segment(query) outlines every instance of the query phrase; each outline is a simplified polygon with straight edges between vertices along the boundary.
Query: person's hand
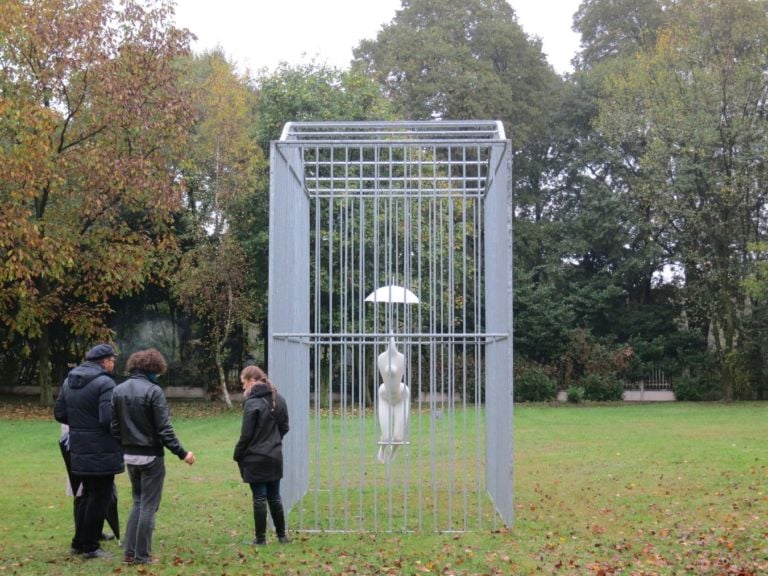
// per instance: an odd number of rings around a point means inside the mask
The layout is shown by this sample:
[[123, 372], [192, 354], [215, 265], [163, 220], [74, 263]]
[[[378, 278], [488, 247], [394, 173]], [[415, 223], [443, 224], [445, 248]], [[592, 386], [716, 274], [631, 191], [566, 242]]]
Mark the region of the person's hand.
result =
[[184, 459], [184, 463], [185, 461], [190, 466], [194, 464], [196, 460], [194, 453], [190, 451], [191, 452], [188, 452]]

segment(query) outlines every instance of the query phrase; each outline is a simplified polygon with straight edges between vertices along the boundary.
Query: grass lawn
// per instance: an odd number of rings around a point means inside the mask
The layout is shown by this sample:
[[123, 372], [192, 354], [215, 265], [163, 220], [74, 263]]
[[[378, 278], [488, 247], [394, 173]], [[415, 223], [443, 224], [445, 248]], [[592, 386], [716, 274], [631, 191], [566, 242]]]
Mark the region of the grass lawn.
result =
[[[40, 575], [159, 574], [251, 575], [256, 574], [440, 574], [675, 575], [692, 574], [754, 576], [768, 574], [768, 403], [619, 405], [601, 406], [517, 406], [515, 410], [515, 523], [511, 528], [460, 533], [290, 533], [294, 543], [256, 549], [248, 544], [253, 536], [249, 490], [240, 482], [231, 454], [239, 432], [240, 412], [227, 413], [210, 405], [172, 404], [175, 425], [183, 444], [199, 457], [192, 468], [168, 455], [165, 493], [157, 519], [154, 548], [160, 564], [140, 568], [122, 567], [116, 543], [106, 543], [105, 549], [115, 554], [114, 560], [81, 561], [68, 556], [72, 527], [72, 501], [64, 492], [65, 473], [56, 442], [59, 429], [48, 411], [2, 400], [0, 416], [0, 574]], [[118, 476], [122, 527], [127, 519], [130, 491], [126, 473]]]

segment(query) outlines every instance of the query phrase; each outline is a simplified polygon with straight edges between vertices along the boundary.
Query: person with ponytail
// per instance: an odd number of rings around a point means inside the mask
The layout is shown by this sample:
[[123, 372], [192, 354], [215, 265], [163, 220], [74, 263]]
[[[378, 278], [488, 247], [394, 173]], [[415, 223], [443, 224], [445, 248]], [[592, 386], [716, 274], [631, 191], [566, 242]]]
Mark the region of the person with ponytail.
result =
[[257, 366], [247, 366], [242, 371], [240, 377], [244, 393], [243, 417], [240, 436], [234, 451], [234, 459], [238, 464], [243, 482], [248, 483], [252, 493], [252, 501], [255, 530], [254, 545], [266, 545], [267, 510], [269, 510], [279, 543], [288, 543], [284, 510], [280, 494], [280, 481], [283, 476], [282, 438], [289, 432], [289, 422], [287, 405], [285, 400], [270, 381], [266, 373]]

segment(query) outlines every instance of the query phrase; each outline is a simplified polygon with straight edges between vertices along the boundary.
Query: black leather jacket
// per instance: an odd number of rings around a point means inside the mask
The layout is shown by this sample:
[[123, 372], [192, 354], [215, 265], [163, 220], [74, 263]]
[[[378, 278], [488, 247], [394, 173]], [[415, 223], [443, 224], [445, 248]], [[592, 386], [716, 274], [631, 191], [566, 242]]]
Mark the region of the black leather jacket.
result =
[[162, 389], [141, 372], [133, 372], [128, 379], [115, 387], [112, 397], [112, 416], [111, 427], [112, 435], [122, 446], [125, 453], [132, 455], [147, 455], [162, 456], [164, 446], [181, 459], [185, 458], [187, 454], [177, 437], [173, 428], [167, 402]]
[[101, 365], [91, 362], [86, 362], [71, 371], [62, 385], [54, 409], [54, 415], [56, 420], [69, 426], [69, 441], [72, 473], [82, 476], [108, 475], [123, 472], [124, 468], [122, 449], [110, 434], [111, 408], [111, 399], [115, 384], [109, 373]]

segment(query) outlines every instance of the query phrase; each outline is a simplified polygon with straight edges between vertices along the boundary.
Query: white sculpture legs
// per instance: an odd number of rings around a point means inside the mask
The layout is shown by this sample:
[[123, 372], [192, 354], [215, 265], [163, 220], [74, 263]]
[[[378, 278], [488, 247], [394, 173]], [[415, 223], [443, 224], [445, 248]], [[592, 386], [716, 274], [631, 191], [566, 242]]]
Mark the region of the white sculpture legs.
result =
[[377, 365], [383, 381], [378, 390], [378, 415], [381, 432], [378, 460], [382, 463], [390, 463], [399, 445], [405, 441], [410, 405], [410, 392], [408, 386], [402, 382], [405, 364], [404, 355], [397, 350], [395, 346], [394, 337], [391, 337], [387, 350], [378, 356]]

